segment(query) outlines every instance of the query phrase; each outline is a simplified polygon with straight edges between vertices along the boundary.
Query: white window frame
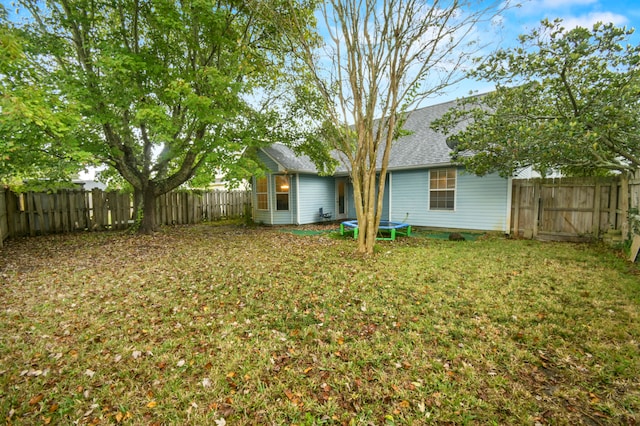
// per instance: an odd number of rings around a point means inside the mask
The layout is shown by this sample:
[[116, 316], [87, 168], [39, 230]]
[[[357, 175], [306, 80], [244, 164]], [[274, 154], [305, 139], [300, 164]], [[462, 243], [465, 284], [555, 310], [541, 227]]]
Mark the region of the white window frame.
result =
[[[441, 168], [429, 170], [429, 211], [439, 211], [448, 212], [455, 211], [457, 203], [456, 201], [458, 176], [456, 168]], [[452, 192], [452, 207], [447, 206], [443, 207], [433, 206], [434, 197], [435, 193], [442, 194]], [[447, 176], [453, 171], [453, 177]], [[438, 186], [434, 188], [434, 183]], [[445, 204], [449, 200], [445, 199]]]
[[[287, 175], [274, 175], [276, 206], [275, 211], [290, 211], [290, 206], [291, 198], [290, 200], [291, 186], [291, 178]], [[282, 195], [286, 195], [287, 199], [287, 209], [281, 209], [278, 200], [279, 196], [284, 196]], [[287, 186], [285, 190], [283, 184]], [[282, 179], [285, 179], [285, 182], [282, 182]]]
[[[256, 209], [262, 211], [269, 211], [269, 197], [268, 192], [269, 182], [268, 175], [263, 177], [256, 177]], [[264, 195], [266, 198], [266, 208], [260, 208], [260, 195]], [[260, 191], [260, 186], [258, 182], [264, 178], [265, 186], [265, 191]]]

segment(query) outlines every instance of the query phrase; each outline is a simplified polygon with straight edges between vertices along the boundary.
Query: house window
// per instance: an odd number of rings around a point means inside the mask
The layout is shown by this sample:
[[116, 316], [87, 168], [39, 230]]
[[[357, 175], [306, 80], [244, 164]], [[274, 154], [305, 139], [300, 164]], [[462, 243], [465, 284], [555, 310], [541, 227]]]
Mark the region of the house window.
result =
[[276, 210], [289, 210], [289, 191], [290, 187], [289, 182], [289, 177], [285, 175], [275, 175], [276, 189]]
[[257, 210], [268, 210], [268, 181], [267, 177], [256, 178], [256, 184], [257, 206]]
[[456, 168], [451, 168], [447, 169], [430, 170], [430, 210], [454, 210], [455, 200], [456, 174]]

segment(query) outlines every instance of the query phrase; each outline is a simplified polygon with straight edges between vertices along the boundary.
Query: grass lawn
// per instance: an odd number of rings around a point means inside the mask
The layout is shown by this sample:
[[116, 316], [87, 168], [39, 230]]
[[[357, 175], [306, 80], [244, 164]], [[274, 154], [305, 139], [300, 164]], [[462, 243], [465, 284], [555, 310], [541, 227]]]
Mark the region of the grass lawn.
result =
[[366, 260], [354, 255], [354, 240], [329, 234], [297, 235], [267, 228], [249, 229], [229, 224], [169, 228], [153, 236], [139, 237], [117, 232], [43, 237], [7, 242], [0, 252], [0, 424], [191, 424], [195, 425], [304, 424], [637, 424], [640, 420], [640, 276], [636, 267], [600, 246], [482, 238], [461, 242], [424, 238], [401, 238], [393, 242], [379, 242], [376, 256]]

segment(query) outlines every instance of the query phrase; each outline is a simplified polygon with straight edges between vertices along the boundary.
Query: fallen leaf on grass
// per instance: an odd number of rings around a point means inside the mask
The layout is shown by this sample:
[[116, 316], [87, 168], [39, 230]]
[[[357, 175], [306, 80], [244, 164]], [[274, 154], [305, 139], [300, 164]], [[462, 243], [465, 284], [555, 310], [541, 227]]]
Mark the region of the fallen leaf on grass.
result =
[[285, 394], [290, 401], [292, 403], [296, 406], [301, 408], [304, 404], [297, 395], [292, 392], [289, 390], [285, 390]]
[[44, 395], [43, 394], [39, 394], [37, 395], [32, 397], [29, 401], [29, 405], [34, 405], [39, 403], [44, 397]]
[[147, 405], [146, 404], [147, 408], [155, 408], [157, 406], [157, 402], [154, 400], [150, 401]]

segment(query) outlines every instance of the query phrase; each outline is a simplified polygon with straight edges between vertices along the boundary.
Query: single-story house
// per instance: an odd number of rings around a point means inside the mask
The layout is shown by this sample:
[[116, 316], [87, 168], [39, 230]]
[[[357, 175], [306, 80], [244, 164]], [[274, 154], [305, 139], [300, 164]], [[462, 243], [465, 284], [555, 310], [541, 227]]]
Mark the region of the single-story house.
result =
[[[444, 135], [430, 129], [430, 123], [455, 105], [454, 101], [418, 109], [411, 113], [403, 128], [411, 133], [401, 137], [392, 146], [385, 189], [382, 219], [425, 227], [509, 232], [509, 222], [511, 206], [511, 180], [492, 174], [481, 177], [467, 172], [461, 167], [451, 164], [450, 150]], [[288, 147], [279, 142], [259, 150], [258, 155], [269, 170], [265, 177], [253, 178], [253, 217], [256, 222], [272, 225], [300, 225], [332, 220], [355, 219], [354, 197], [348, 170], [345, 165], [340, 164], [332, 176], [320, 176], [314, 164], [308, 157], [297, 155]]]

